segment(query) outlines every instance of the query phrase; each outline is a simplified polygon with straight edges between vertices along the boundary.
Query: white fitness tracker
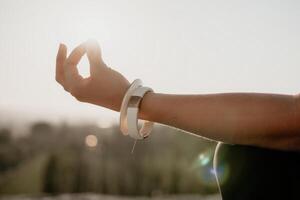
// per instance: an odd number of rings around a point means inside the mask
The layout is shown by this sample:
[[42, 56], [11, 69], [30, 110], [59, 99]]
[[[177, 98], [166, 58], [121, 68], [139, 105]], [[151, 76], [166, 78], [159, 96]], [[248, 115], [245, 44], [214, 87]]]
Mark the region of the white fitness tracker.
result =
[[135, 89], [141, 86], [142, 86], [142, 81], [139, 79], [135, 79], [131, 84], [124, 97], [121, 105], [120, 114], [120, 128], [121, 132], [125, 135], [128, 135], [128, 131], [127, 114], [127, 109], [130, 97], [131, 97]]
[[152, 130], [153, 126], [154, 123], [149, 121], [144, 121], [142, 128], [139, 131], [138, 126], [138, 112], [140, 103], [143, 97], [147, 92], [152, 91], [153, 91], [151, 88], [142, 86], [142, 81], [139, 79], [137, 79], [132, 82], [124, 97], [121, 105], [120, 114], [120, 128], [121, 132], [125, 135], [129, 135], [133, 138], [137, 140], [140, 140], [145, 138], [149, 135]]
[[145, 94], [150, 91], [154, 91], [152, 89], [148, 87], [144, 87], [140, 86], [135, 90], [134, 91], [129, 101], [127, 111], [128, 132], [131, 137], [137, 140], [140, 140], [145, 138], [149, 135], [152, 130], [153, 126], [153, 122], [148, 121], [144, 121], [144, 122], [140, 130], [138, 128], [138, 116], [139, 106], [142, 99]]

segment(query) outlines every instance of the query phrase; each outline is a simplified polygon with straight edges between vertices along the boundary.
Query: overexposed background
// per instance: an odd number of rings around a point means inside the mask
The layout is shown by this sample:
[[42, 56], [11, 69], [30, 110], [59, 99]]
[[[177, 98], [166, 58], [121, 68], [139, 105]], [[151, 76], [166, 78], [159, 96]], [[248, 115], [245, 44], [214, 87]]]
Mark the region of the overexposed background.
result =
[[[54, 81], [55, 65], [55, 58], [59, 43], [63, 42], [71, 49], [80, 43], [90, 38], [98, 40], [102, 48], [104, 60], [113, 68], [119, 71], [131, 81], [140, 77], [146, 85], [153, 87], [155, 91], [166, 93], [196, 93], [233, 92], [265, 92], [293, 94], [300, 91], [299, 69], [300, 65], [300, 2], [295, 0], [280, 1], [276, 0], [231, 1], [177, 0], [97, 0], [92, 1], [56, 0], [47, 1], [35, 0], [0, 0], [0, 53], [1, 57], [0, 72], [0, 122], [8, 124], [17, 119], [23, 122], [42, 118], [55, 121], [96, 121], [101, 126], [108, 126], [118, 119], [118, 114], [103, 108], [77, 102]], [[84, 59], [80, 65], [80, 70], [83, 74], [88, 75], [88, 60]]]

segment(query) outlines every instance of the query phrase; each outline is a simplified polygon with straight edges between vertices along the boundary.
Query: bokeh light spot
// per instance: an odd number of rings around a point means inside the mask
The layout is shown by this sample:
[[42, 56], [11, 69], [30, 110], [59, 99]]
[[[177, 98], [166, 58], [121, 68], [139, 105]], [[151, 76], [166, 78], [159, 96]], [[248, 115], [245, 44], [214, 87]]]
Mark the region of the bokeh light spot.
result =
[[98, 138], [94, 135], [90, 134], [92, 135], [87, 135], [85, 139], [85, 142], [86, 146], [91, 147], [96, 147], [98, 143]]

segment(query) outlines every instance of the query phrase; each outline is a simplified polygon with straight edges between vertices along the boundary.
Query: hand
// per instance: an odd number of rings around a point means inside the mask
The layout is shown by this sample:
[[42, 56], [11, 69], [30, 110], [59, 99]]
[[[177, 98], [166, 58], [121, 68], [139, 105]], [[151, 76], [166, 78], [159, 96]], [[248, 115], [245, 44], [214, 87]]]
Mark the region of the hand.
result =
[[[67, 48], [65, 44], [60, 44], [56, 61], [56, 81], [62, 85], [64, 89], [80, 101], [94, 104], [111, 109], [116, 111], [120, 111], [122, 100], [129, 86], [128, 80], [120, 73], [106, 66], [102, 59], [99, 45], [93, 41], [88, 41], [76, 47], [70, 54], [67, 59]], [[90, 77], [84, 79], [78, 72], [77, 66], [82, 57], [86, 52], [90, 66]]]

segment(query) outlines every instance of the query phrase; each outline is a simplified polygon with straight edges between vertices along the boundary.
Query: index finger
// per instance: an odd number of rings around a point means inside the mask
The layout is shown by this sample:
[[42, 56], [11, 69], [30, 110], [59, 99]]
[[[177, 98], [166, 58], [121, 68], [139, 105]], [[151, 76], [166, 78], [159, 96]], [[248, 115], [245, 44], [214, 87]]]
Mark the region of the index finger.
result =
[[65, 45], [60, 43], [59, 48], [56, 59], [56, 81], [60, 83], [61, 84], [63, 84], [64, 74], [64, 70], [63, 66], [66, 59], [67, 49]]
[[82, 78], [78, 71], [77, 66], [80, 61], [82, 57], [86, 52], [85, 44], [83, 43], [78, 46], [72, 51], [67, 59], [66, 59], [64, 67], [65, 77], [67, 79], [72, 81], [73, 80], [83, 79]]

